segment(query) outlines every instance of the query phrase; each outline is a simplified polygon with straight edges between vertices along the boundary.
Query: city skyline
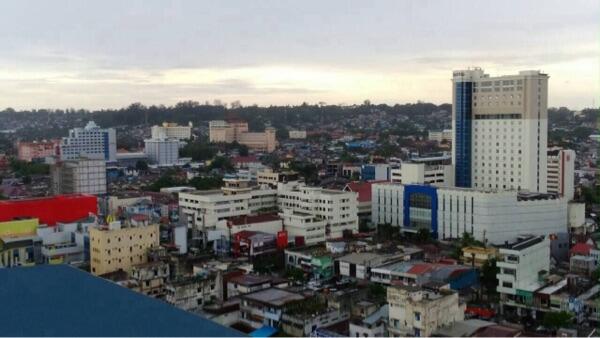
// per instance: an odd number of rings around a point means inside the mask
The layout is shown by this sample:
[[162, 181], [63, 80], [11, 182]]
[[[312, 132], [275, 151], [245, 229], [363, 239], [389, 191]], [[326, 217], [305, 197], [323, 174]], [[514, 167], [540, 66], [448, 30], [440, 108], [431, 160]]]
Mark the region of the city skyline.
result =
[[600, 3], [580, 0], [577, 5], [555, 1], [541, 3], [536, 1], [482, 2], [403, 2], [383, 1], [372, 4], [337, 2], [303, 2], [301, 6], [278, 1], [212, 3], [172, 2], [167, 6], [162, 2], [95, 3], [59, 2], [48, 3], [24, 1], [0, 4], [0, 11], [8, 15], [0, 24], [5, 46], [0, 53], [0, 109], [61, 108], [120, 108], [135, 102], [170, 105], [183, 100], [232, 102], [239, 99], [244, 105], [277, 105], [325, 102], [329, 104], [355, 104], [369, 98], [372, 102], [389, 104], [422, 101], [438, 103], [451, 103], [450, 83], [453, 70], [476, 66], [484, 68], [492, 76], [532, 69], [549, 74], [549, 107], [566, 106], [573, 109], [591, 107], [600, 88], [598, 60], [600, 31], [597, 19], [600, 13]]

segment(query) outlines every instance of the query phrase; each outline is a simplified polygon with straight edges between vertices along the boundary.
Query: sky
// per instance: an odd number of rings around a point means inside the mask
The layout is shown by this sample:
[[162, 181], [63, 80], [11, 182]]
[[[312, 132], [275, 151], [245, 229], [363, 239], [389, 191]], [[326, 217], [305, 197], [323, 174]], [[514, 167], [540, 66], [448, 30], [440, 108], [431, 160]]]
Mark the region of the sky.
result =
[[244, 105], [293, 105], [302, 103], [353, 104], [369, 99], [372, 103], [451, 102], [451, 70], [479, 66], [492, 76], [510, 74], [527, 69], [540, 70], [550, 75], [549, 105], [580, 109], [600, 104], [600, 0], [469, 0], [359, 0], [289, 0], [157, 1], [151, 0], [51, 1], [5, 0], [0, 2], [0, 109], [61, 108], [119, 108], [134, 103], [171, 105], [183, 100], [232, 102], [238, 99]]

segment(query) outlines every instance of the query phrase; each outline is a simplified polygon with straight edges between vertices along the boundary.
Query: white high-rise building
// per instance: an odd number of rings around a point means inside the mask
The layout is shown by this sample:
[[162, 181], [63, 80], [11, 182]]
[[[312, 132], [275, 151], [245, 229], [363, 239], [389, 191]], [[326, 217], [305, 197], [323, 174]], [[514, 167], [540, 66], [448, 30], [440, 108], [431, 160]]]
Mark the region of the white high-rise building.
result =
[[150, 161], [160, 166], [169, 166], [173, 165], [177, 163], [179, 158], [179, 140], [172, 138], [153, 138], [144, 140], [145, 144], [145, 153]]
[[80, 158], [64, 161], [59, 161], [51, 165], [51, 175], [52, 189], [54, 194], [69, 194], [74, 193], [97, 194], [103, 194], [107, 192], [106, 165], [104, 159], [95, 159]]
[[575, 178], [574, 174], [575, 166], [574, 168], [576, 153], [572, 150], [556, 148], [548, 150], [547, 179], [547, 189], [549, 193], [556, 193], [562, 196], [568, 200], [572, 200], [574, 197], [574, 182]]
[[116, 134], [115, 129], [111, 128], [107, 129], [102, 129], [91, 120], [84, 128], [75, 128], [70, 130], [68, 137], [63, 138], [59, 146], [59, 159], [66, 160], [76, 159], [82, 156], [91, 159], [102, 159], [111, 162], [116, 161]]
[[533, 192], [547, 192], [547, 141], [548, 121], [547, 116], [548, 76], [538, 71], [522, 71], [515, 75], [491, 77], [478, 67], [473, 69], [453, 71], [453, 106], [452, 117], [453, 135], [452, 150], [456, 186], [463, 187], [526, 190]]

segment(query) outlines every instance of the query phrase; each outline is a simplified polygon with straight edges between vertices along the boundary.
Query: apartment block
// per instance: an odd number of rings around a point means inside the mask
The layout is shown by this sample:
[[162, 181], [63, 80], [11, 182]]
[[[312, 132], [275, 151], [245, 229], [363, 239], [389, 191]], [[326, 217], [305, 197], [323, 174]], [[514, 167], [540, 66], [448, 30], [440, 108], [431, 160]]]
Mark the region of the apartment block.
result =
[[158, 247], [159, 243], [159, 225], [153, 225], [127, 226], [122, 226], [120, 222], [114, 222], [107, 226], [89, 229], [90, 237], [91, 273], [95, 275], [101, 275], [119, 270], [123, 270], [129, 273], [134, 265], [145, 263], [147, 262], [147, 249]]
[[69, 131], [69, 136], [63, 138], [59, 146], [59, 150], [58, 155], [61, 160], [69, 160], [84, 157], [92, 159], [102, 159], [106, 161], [112, 162], [116, 161], [116, 133], [114, 128], [102, 129], [91, 120], [84, 128], [76, 128]]
[[280, 210], [290, 209], [297, 212], [313, 215], [326, 222], [326, 238], [341, 238], [346, 230], [353, 233], [358, 232], [358, 209], [357, 194], [353, 192], [325, 189], [318, 187], [310, 187], [302, 185], [297, 182], [292, 182], [285, 184], [279, 184], [277, 190], [277, 202]]
[[58, 151], [59, 140], [48, 140], [50, 141], [43, 140], [45, 141], [21, 142], [17, 142], [18, 159], [20, 160], [29, 162], [33, 160], [40, 159], [56, 155]]
[[54, 162], [50, 168], [51, 186], [54, 194], [72, 194], [76, 193], [87, 194], [105, 194], [107, 190], [106, 163], [103, 159], [93, 159], [80, 157], [80, 158]]
[[547, 189], [549, 193], [556, 193], [568, 200], [572, 200], [574, 196], [575, 176], [575, 151], [566, 149], [556, 148], [548, 149], [547, 158]]
[[180, 211], [187, 219], [188, 227], [199, 229], [214, 229], [219, 221], [238, 216], [249, 215], [264, 211], [274, 211], [277, 206], [277, 191], [266, 187], [255, 186], [251, 185], [249, 180], [244, 180], [237, 178], [226, 178], [223, 189], [203, 191], [183, 192], [179, 194], [179, 205]]
[[153, 138], [144, 140], [145, 146], [144, 151], [151, 163], [156, 164], [160, 166], [172, 166], [178, 163], [179, 157], [179, 141], [174, 138]]

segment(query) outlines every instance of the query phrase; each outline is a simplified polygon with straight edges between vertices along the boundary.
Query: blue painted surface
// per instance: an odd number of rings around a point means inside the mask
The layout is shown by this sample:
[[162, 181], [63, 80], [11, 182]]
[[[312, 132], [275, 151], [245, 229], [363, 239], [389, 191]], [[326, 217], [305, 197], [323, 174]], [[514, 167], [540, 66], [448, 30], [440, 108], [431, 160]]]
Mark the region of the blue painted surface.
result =
[[42, 266], [0, 269], [0, 298], [2, 302], [0, 308], [1, 336], [8, 336], [230, 336], [244, 336], [241, 332], [220, 325], [202, 317], [178, 309], [164, 302], [140, 294], [67, 265], [40, 265]]
[[361, 180], [366, 181], [371, 180], [375, 180], [375, 175], [376, 173], [375, 166], [371, 165], [362, 165], [361, 170]]
[[270, 337], [274, 335], [278, 331], [276, 328], [269, 326], [264, 326], [254, 331], [249, 334], [249, 336], [254, 337]]
[[438, 230], [438, 221], [437, 212], [438, 206], [437, 189], [435, 186], [423, 185], [404, 185], [403, 206], [403, 227], [410, 227], [410, 196], [415, 193], [424, 194], [431, 198], [431, 228], [430, 230], [433, 238], [437, 238]]
[[472, 269], [464, 272], [455, 278], [450, 278], [449, 283], [451, 289], [456, 290], [462, 290], [471, 287], [475, 287], [479, 285], [479, 275], [477, 269]]
[[456, 135], [456, 143], [455, 183], [457, 187], [471, 187], [471, 146], [472, 124], [472, 82], [458, 82], [455, 86], [455, 123], [454, 127]]

